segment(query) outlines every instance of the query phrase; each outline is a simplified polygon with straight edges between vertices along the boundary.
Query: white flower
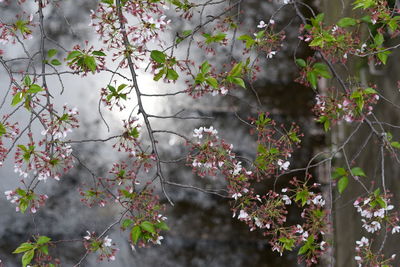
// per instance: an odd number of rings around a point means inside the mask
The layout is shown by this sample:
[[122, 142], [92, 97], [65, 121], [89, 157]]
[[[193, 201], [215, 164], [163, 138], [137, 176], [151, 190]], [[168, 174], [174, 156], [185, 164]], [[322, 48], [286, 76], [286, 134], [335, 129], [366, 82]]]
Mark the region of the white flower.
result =
[[334, 33], [338, 30], [339, 27], [336, 25], [332, 28], [331, 32]]
[[284, 171], [288, 170], [290, 163], [289, 161], [284, 162], [283, 160], [279, 159], [277, 162], [278, 166], [279, 164], [279, 169], [282, 170], [286, 170]]
[[317, 195], [312, 201], [315, 205], [323, 207], [325, 205], [325, 201], [322, 197], [321, 195]]
[[391, 210], [395, 207], [393, 205], [389, 205], [384, 209], [387, 211]]
[[368, 198], [366, 199], [365, 199], [363, 203], [364, 205], [368, 204], [371, 200], [372, 199]]
[[286, 195], [283, 195], [282, 198], [283, 202], [284, 200], [285, 205], [290, 205], [292, 202], [290, 198]]
[[274, 25], [275, 23], [276, 22], [272, 19], [270, 19], [269, 22], [269, 24]]
[[259, 25], [257, 25], [257, 28], [264, 28], [268, 25], [266, 24], [264, 24], [266, 23], [262, 20], [259, 22]]
[[356, 241], [357, 246], [359, 247], [368, 246], [369, 244], [369, 242], [368, 238], [364, 237], [362, 237], [360, 241]]
[[254, 218], [255, 222], [255, 225], [260, 228], [264, 227], [263, 226], [262, 222], [256, 217]]
[[286, 188], [284, 188], [280, 191], [284, 193], [287, 192], [288, 189]]
[[400, 226], [397, 226], [393, 227], [393, 228], [391, 233], [394, 234], [400, 232]]
[[84, 236], [84, 239], [89, 240], [91, 239], [91, 233], [89, 231], [85, 231], [87, 232], [87, 236]]
[[289, 0], [283, 0], [283, 2], [282, 0], [283, 4], [287, 4], [291, 1]]
[[11, 200], [12, 199], [12, 195], [13, 191], [9, 190], [7, 191], [4, 192], [4, 193], [6, 196], [7, 200]]
[[235, 193], [232, 195], [232, 199], [233, 198], [236, 200], [242, 196], [242, 194], [240, 193]]
[[239, 221], [241, 219], [247, 219], [249, 217], [248, 213], [243, 210], [240, 210], [240, 213], [238, 217]]
[[161, 245], [161, 240], [165, 239], [162, 237], [164, 236], [158, 236], [157, 241], [156, 239], [156, 244]]
[[222, 95], [226, 95], [228, 92], [228, 91], [225, 87], [221, 87], [220, 90], [220, 91]]
[[323, 240], [320, 244], [320, 248], [321, 250], [325, 250], [324, 245], [327, 243], [324, 241]]
[[300, 233], [300, 234], [304, 232], [304, 231], [301, 225], [297, 224], [299, 225], [296, 225], [296, 230], [297, 228], [296, 233]]
[[383, 218], [385, 214], [385, 209], [383, 208], [380, 209], [374, 212], [374, 216], [377, 217]]
[[360, 256], [356, 256], [353, 258], [357, 261], [361, 261], [362, 258]]
[[104, 239], [103, 245], [107, 247], [111, 247], [112, 243], [111, 244], [112, 240], [113, 239], [108, 238], [108, 237], [107, 235]]
[[270, 51], [267, 55], [267, 58], [270, 59], [274, 57], [274, 55], [278, 52], [274, 51]]
[[197, 129], [194, 129], [194, 132], [193, 137], [198, 137], [200, 139], [203, 137], [202, 132], [203, 134], [203, 129], [205, 128], [201, 127]]
[[241, 170], [242, 170], [241, 162], [237, 162], [239, 163], [235, 164], [234, 169], [235, 170], [231, 171], [232, 175], [235, 176], [239, 175]]
[[308, 232], [306, 231], [304, 232], [303, 232], [302, 236], [302, 240], [305, 241], [306, 241], [309, 236]]

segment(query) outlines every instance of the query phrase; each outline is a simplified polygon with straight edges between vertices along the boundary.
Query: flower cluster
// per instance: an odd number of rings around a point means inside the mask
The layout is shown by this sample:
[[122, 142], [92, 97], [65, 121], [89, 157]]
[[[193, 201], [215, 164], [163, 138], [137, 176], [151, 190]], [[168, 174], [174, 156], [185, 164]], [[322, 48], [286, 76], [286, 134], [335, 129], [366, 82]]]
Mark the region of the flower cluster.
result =
[[358, 198], [353, 204], [357, 211], [361, 215], [363, 224], [362, 227], [368, 232], [373, 233], [377, 232], [386, 224], [389, 231], [391, 229], [392, 235], [400, 231], [399, 219], [396, 212], [393, 212], [394, 206], [390, 204], [390, 194], [381, 194], [379, 188], [370, 195], [364, 198]]
[[354, 258], [357, 263], [359, 267], [366, 266], [383, 266], [392, 267], [393, 265], [389, 264], [395, 259], [396, 255], [397, 254], [392, 254], [390, 258], [385, 259], [383, 254], [377, 254], [372, 251], [372, 241], [371, 241], [367, 238], [363, 236], [360, 241], [356, 241], [356, 255]]
[[326, 96], [316, 95], [316, 104], [313, 109], [317, 117], [317, 121], [324, 125], [325, 130], [327, 130], [339, 121], [343, 120], [349, 123], [356, 121], [361, 121], [372, 112], [374, 103], [375, 105], [379, 99], [379, 96], [373, 88], [367, 88], [365, 89], [359, 88], [351, 92], [344, 94], [340, 94], [337, 96]]
[[79, 113], [77, 108], [70, 108], [64, 103], [62, 115], [58, 115], [53, 113], [49, 114], [42, 114], [41, 119], [42, 124], [46, 125], [46, 129], [45, 129], [40, 133], [44, 136], [50, 135], [53, 139], [61, 140], [65, 139], [68, 133], [72, 132], [73, 129], [79, 127], [78, 117]]
[[115, 260], [115, 256], [116, 254], [119, 249], [114, 247], [116, 246], [114, 245], [116, 244], [112, 243], [112, 239], [107, 236], [103, 237], [105, 238], [100, 237], [96, 237], [95, 233], [87, 231], [87, 235], [83, 237], [84, 241], [84, 245], [87, 251], [92, 253], [96, 252], [99, 253], [98, 258], [97, 256], [98, 261], [104, 261], [102, 260], [106, 259], [109, 261], [113, 261]]
[[18, 189], [6, 191], [4, 192], [6, 197], [11, 203], [16, 205], [16, 212], [20, 212], [24, 213], [28, 208], [31, 213], [36, 213], [39, 208], [40, 207], [45, 205], [45, 201], [48, 199], [48, 195], [39, 195], [35, 194], [32, 190], [24, 190], [20, 188], [16, 188]]

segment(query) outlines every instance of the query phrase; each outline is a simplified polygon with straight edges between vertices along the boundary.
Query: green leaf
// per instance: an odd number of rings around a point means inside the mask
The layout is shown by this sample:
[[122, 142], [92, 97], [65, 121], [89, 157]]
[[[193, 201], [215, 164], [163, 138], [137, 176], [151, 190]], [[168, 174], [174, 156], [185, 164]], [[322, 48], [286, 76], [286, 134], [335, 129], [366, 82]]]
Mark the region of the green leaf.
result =
[[26, 75], [24, 78], [24, 85], [29, 86], [30, 86], [32, 82], [30, 77], [28, 76], [30, 75]]
[[130, 226], [133, 222], [131, 219], [124, 219], [122, 223], [122, 228], [126, 228]]
[[166, 230], [166, 231], [170, 230], [170, 229], [164, 221], [160, 221], [160, 222], [154, 225], [155, 227], [162, 230]]
[[34, 256], [34, 249], [28, 251], [23, 255], [22, 260], [23, 267], [26, 267], [32, 260]]
[[357, 21], [355, 19], [347, 17], [343, 17], [345, 18], [340, 19], [338, 23], [337, 24], [338, 26], [343, 28], [353, 26], [357, 24]]
[[233, 80], [232, 81], [233, 83], [238, 85], [244, 88], [246, 88], [245, 84], [243, 79], [236, 77], [231, 79]]
[[12, 253], [16, 254], [20, 253], [25, 252], [34, 248], [34, 245], [31, 243], [25, 242], [27, 243], [22, 243], [19, 247], [15, 249]]
[[0, 137], [7, 133], [6, 128], [0, 121]]
[[148, 221], [145, 221], [141, 223], [140, 226], [142, 229], [148, 232], [153, 234], [156, 233], [155, 229], [153, 224]]
[[131, 230], [131, 237], [133, 244], [136, 244], [140, 237], [142, 232], [141, 233], [141, 228], [138, 226], [134, 226]]
[[54, 56], [58, 53], [58, 50], [54, 49], [49, 49], [51, 50], [48, 50], [47, 54], [48, 58], [50, 58]]
[[169, 80], [174, 80], [174, 81], [178, 79], [179, 77], [178, 73], [174, 70], [172, 69], [168, 69], [167, 71], [166, 78]]
[[330, 73], [327, 65], [323, 63], [315, 63], [313, 66], [313, 71], [320, 75], [321, 76], [325, 78], [332, 78], [331, 74]]
[[316, 89], [317, 87], [317, 75], [314, 71], [311, 71], [307, 72], [307, 79], [313, 89]]
[[202, 62], [201, 69], [201, 73], [205, 75], [205, 74], [209, 73], [211, 67], [209, 63], [206, 61], [203, 63]]
[[40, 236], [37, 241], [36, 243], [38, 244], [42, 244], [47, 243], [52, 239], [46, 236]]
[[25, 199], [20, 199], [19, 208], [21, 212], [22, 213], [23, 213], [27, 210], [29, 202]]
[[53, 61], [52, 59], [50, 63], [55, 66], [57, 66], [61, 65], [61, 62], [57, 59], [53, 59]]
[[400, 149], [400, 143], [396, 141], [392, 142], [391, 141], [391, 146], [395, 148]]
[[296, 193], [295, 201], [298, 202], [296, 201], [301, 201], [302, 206], [304, 206], [307, 202], [308, 196], [309, 198], [309, 194], [308, 190], [305, 189]]
[[378, 45], [378, 47], [382, 45], [384, 41], [384, 38], [382, 34], [381, 33], [377, 33], [374, 38], [374, 42], [377, 47]]
[[296, 64], [299, 66], [304, 68], [305, 66], [306, 68], [307, 63], [306, 65], [306, 61], [300, 58], [298, 59], [296, 59]]
[[208, 77], [206, 80], [207, 84], [208, 84], [214, 88], [218, 88], [218, 81], [214, 78], [212, 77]]
[[33, 94], [43, 91], [43, 88], [36, 84], [32, 84], [28, 90], [26, 92], [30, 94]]
[[302, 246], [299, 250], [298, 255], [300, 255], [304, 254], [309, 250], [309, 246], [306, 244]]
[[97, 56], [106, 56], [106, 54], [104, 52], [100, 51], [94, 51], [93, 50], [92, 55]]
[[48, 246], [46, 244], [45, 246], [41, 246], [40, 249], [45, 255], [48, 255], [49, 254], [48, 250]]
[[242, 62], [238, 62], [240, 63], [235, 64], [231, 71], [229, 72], [228, 76], [235, 77], [240, 76], [242, 72], [243, 67], [243, 63]]
[[364, 93], [367, 94], [378, 94], [377, 91], [372, 88], [366, 88], [365, 90], [364, 88]]
[[346, 170], [343, 168], [340, 167], [336, 168], [334, 172], [332, 174], [332, 178], [335, 179], [342, 177], [342, 176], [346, 176], [347, 174]]
[[367, 16], [362, 17], [360, 20], [366, 23], [372, 23], [371, 18], [368, 14]]
[[117, 93], [115, 87], [111, 86], [113, 85], [109, 85], [106, 87], [110, 90], [109, 91], [116, 94]]
[[385, 65], [387, 61], [388, 57], [388, 55], [392, 52], [388, 51], [383, 51], [385, 52], [381, 52], [377, 54], [377, 55], [381, 62]]
[[126, 84], [122, 84], [118, 86], [118, 92], [122, 91], [122, 90], [129, 85]]
[[69, 60], [70, 60], [82, 55], [82, 52], [78, 51], [73, 51], [69, 53], [66, 59]]
[[157, 74], [156, 73], [153, 79], [153, 80], [158, 81], [162, 78], [165, 72], [165, 69], [161, 69]]
[[366, 175], [362, 169], [358, 167], [355, 167], [351, 169], [351, 172], [353, 176], [361, 176], [366, 177]]
[[92, 56], [85, 56], [84, 59], [84, 63], [87, 68], [94, 73], [96, 69], [97, 65], [94, 57]]
[[341, 178], [338, 183], [338, 190], [340, 194], [343, 193], [343, 192], [346, 188], [348, 185], [349, 180], [347, 176], [345, 176]]
[[162, 52], [157, 50], [153, 50], [150, 55], [151, 59], [152, 59], [156, 62], [161, 64], [164, 63], [165, 63], [166, 59], [166, 55]]
[[12, 101], [11, 105], [14, 106], [21, 102], [23, 98], [23, 93], [21, 92], [19, 92], [15, 94], [12, 100]]

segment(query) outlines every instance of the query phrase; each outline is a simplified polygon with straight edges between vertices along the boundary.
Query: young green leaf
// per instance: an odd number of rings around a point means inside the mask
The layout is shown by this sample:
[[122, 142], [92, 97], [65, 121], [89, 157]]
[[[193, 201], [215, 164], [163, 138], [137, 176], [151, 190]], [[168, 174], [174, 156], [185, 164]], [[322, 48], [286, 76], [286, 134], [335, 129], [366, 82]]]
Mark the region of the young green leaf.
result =
[[296, 64], [301, 67], [303, 68], [307, 66], [305, 65], [307, 65], [305, 60], [300, 58], [296, 59]]
[[46, 236], [40, 236], [37, 241], [36, 243], [38, 244], [42, 244], [47, 243], [52, 239]]
[[30, 75], [26, 75], [24, 78], [24, 85], [29, 86], [30, 86], [32, 82], [30, 77], [28, 76]]
[[133, 244], [136, 244], [138, 241], [140, 237], [142, 232], [141, 231], [141, 230], [140, 226], [134, 226], [131, 230], [131, 237]]
[[179, 77], [178, 73], [174, 70], [173, 69], [169, 69], [168, 68], [166, 77], [168, 80], [172, 80], [174, 81], [178, 79]]
[[153, 50], [150, 55], [151, 59], [152, 59], [156, 62], [161, 64], [164, 63], [165, 63], [166, 59], [166, 55], [162, 52], [157, 50]]
[[82, 52], [78, 51], [73, 51], [69, 53], [66, 59], [69, 60], [70, 60], [82, 55]]
[[32, 84], [28, 90], [26, 92], [30, 94], [33, 94], [43, 91], [43, 88], [36, 84]]
[[50, 63], [55, 66], [57, 66], [61, 65], [61, 62], [57, 59], [53, 59], [53, 61], [52, 59]]
[[156, 233], [155, 229], [153, 224], [147, 221], [145, 221], [141, 223], [140, 226], [142, 229], [148, 232], [153, 234]]
[[106, 56], [106, 54], [104, 52], [100, 51], [94, 51], [93, 50], [92, 55], [97, 56]]
[[0, 121], [0, 137], [7, 133], [6, 128]]
[[58, 53], [58, 50], [54, 49], [50, 49], [49, 51], [48, 49], [47, 56], [48, 58], [52, 58], [54, 56]]
[[340, 19], [337, 24], [338, 26], [343, 28], [353, 26], [357, 24], [357, 21], [355, 19], [347, 17], [343, 17], [345, 18]]
[[22, 256], [22, 261], [23, 267], [26, 267], [32, 260], [34, 256], [34, 252], [35, 253], [34, 249], [31, 249], [24, 253], [23, 258]]
[[12, 100], [12, 101], [11, 105], [14, 106], [21, 102], [23, 98], [23, 93], [21, 92], [19, 92], [15, 94]]
[[338, 183], [338, 190], [340, 194], [344, 192], [343, 191], [347, 188], [349, 180], [347, 176], [345, 176], [341, 178]]
[[351, 169], [351, 171], [352, 175], [357, 176], [361, 176], [366, 177], [366, 175], [362, 169], [358, 167], [355, 167]]
[[22, 243], [19, 247], [15, 249], [12, 253], [16, 254], [20, 253], [25, 252], [34, 248], [34, 245], [31, 243], [25, 242], [27, 243]]

